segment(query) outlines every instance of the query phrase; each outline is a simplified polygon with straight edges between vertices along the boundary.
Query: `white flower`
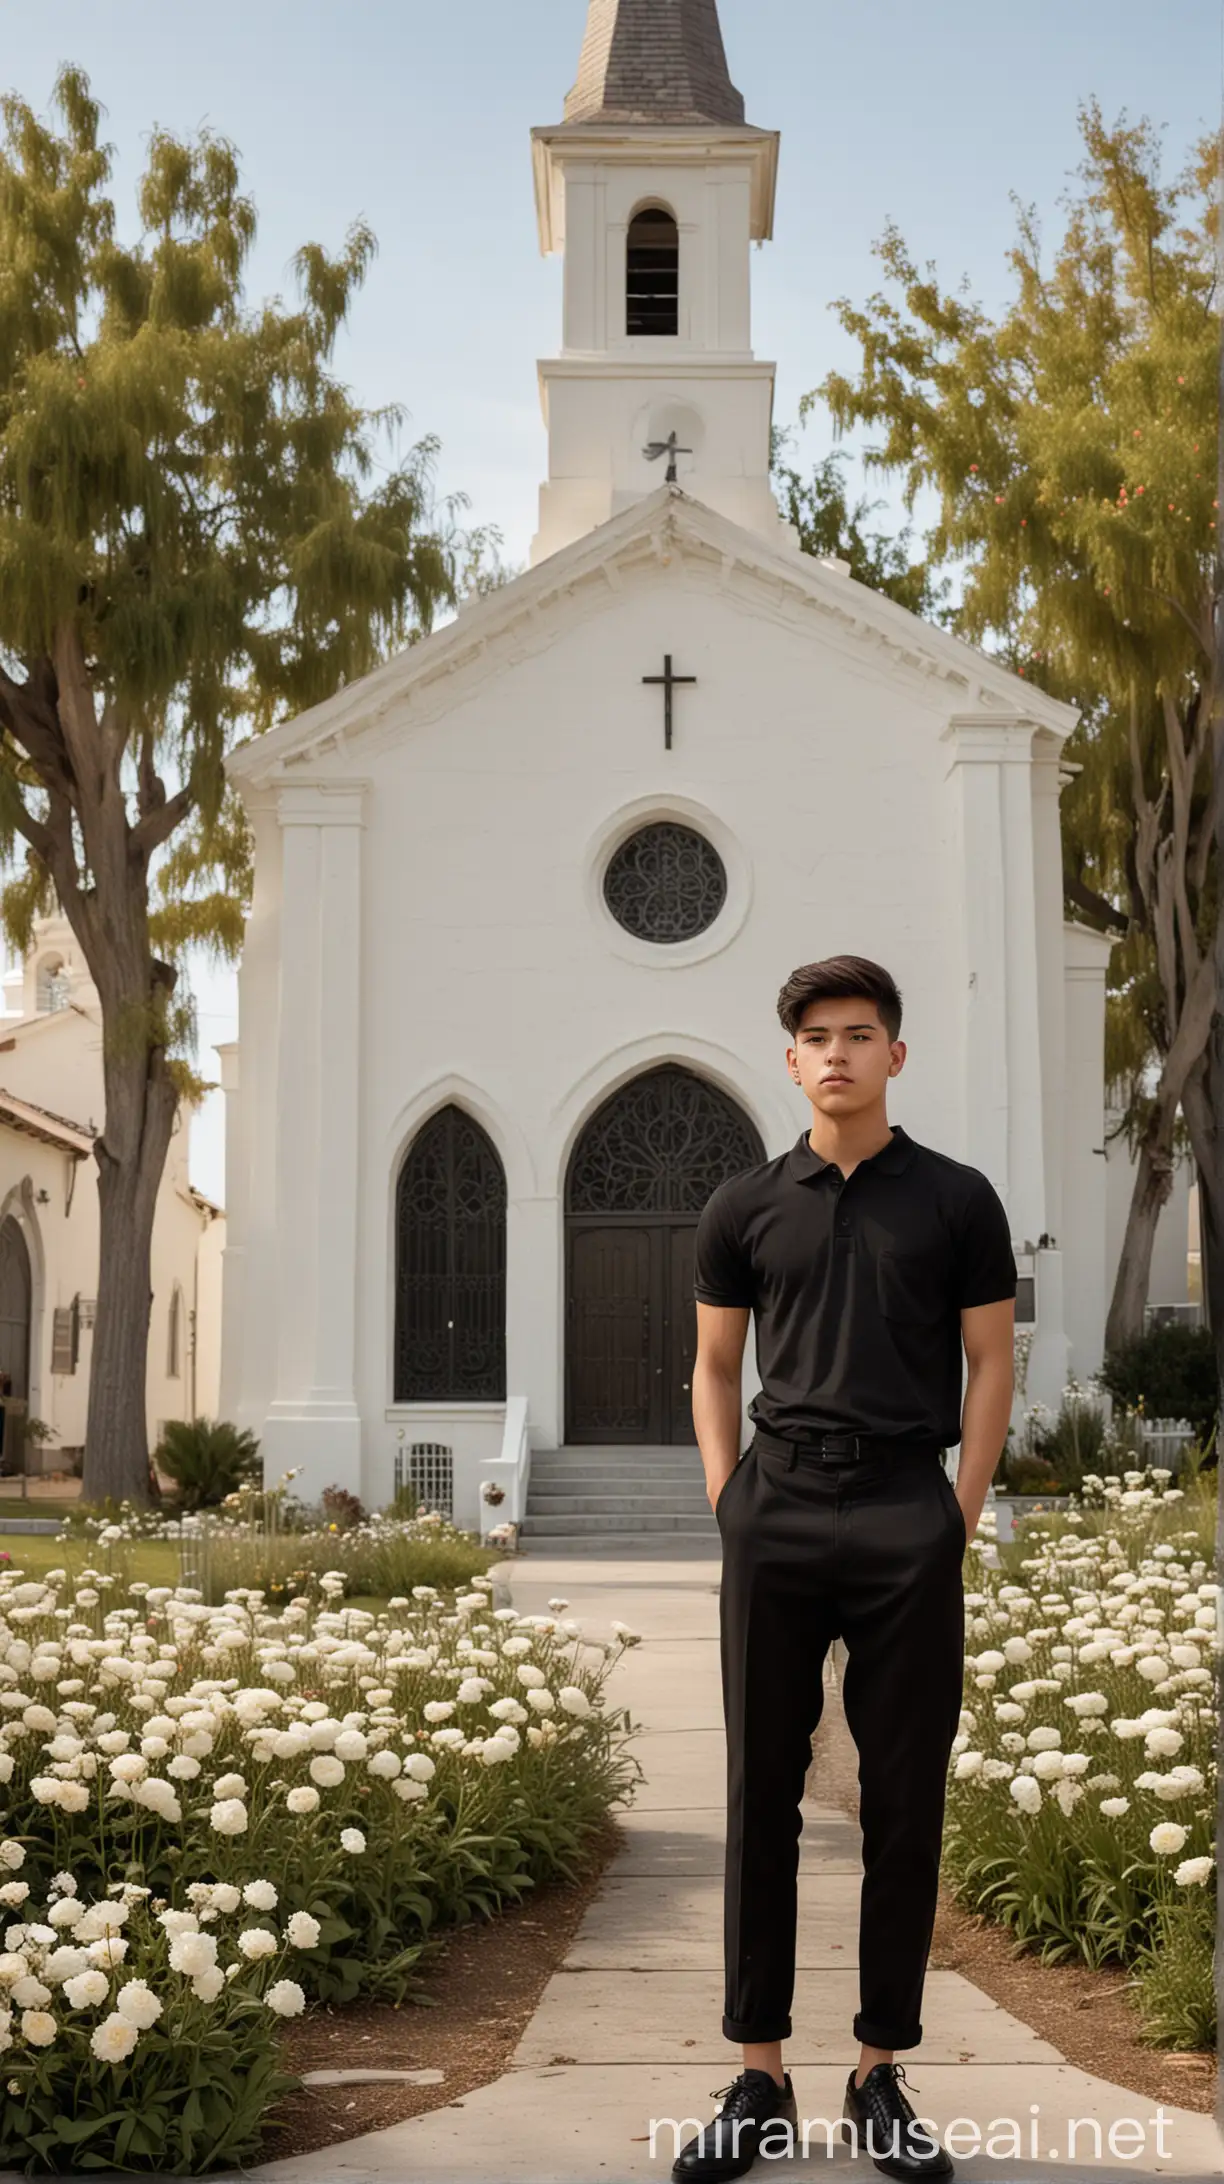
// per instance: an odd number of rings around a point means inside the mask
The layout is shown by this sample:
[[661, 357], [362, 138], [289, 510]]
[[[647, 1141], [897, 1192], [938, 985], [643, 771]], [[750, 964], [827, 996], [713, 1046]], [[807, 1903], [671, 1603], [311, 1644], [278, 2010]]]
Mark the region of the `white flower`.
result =
[[1178, 1731], [1170, 1727], [1157, 1727], [1148, 1731], [1144, 1740], [1146, 1755], [1152, 1758], [1173, 1756], [1180, 1750], [1184, 1742], [1184, 1736]]
[[18, 1841], [7, 1839], [0, 1842], [0, 1868], [15, 1872], [24, 1864], [26, 1855], [24, 1846]]
[[422, 1710], [424, 1719], [431, 1724], [445, 1722], [455, 1711], [454, 1705], [451, 1701], [433, 1700], [426, 1702]]
[[1080, 1718], [1103, 1716], [1108, 1710], [1108, 1699], [1104, 1694], [1096, 1692], [1069, 1694], [1064, 1700], [1064, 1704]]
[[171, 1785], [161, 1778], [152, 1776], [133, 1785], [133, 1801], [156, 1813], [169, 1822], [176, 1823], [182, 1819], [182, 1806]]
[[28, 1973], [14, 1983], [10, 1999], [15, 2006], [42, 2009], [52, 2000], [52, 1990], [33, 1973]]
[[1030, 1814], [1038, 1811], [1042, 1802], [1042, 1793], [1040, 1785], [1032, 1775], [1015, 1775], [1009, 1786], [1010, 1794], [1020, 1809]]
[[169, 1953], [169, 1963], [173, 1970], [194, 1979], [209, 1971], [216, 1963], [217, 1941], [214, 1935], [203, 1933], [185, 1933], [172, 1938]]
[[365, 1734], [354, 1728], [344, 1729], [336, 1738], [333, 1749], [340, 1761], [353, 1762], [367, 1758], [368, 1744]]
[[336, 1787], [345, 1780], [345, 1768], [342, 1760], [329, 1752], [317, 1754], [310, 1762], [309, 1772], [314, 1782], [323, 1787]]
[[537, 1713], [550, 1714], [555, 1711], [557, 1702], [552, 1692], [546, 1688], [534, 1689], [527, 1692], [527, 1700], [529, 1707]]
[[1046, 1748], [1034, 1754], [1031, 1772], [1037, 1779], [1057, 1782], [1064, 1776], [1064, 1761], [1062, 1751], [1051, 1748]]
[[491, 1716], [500, 1722], [507, 1722], [516, 1724], [523, 1723], [529, 1718], [525, 1707], [513, 1697], [504, 1697], [490, 1704], [488, 1711]]
[[350, 1855], [361, 1855], [366, 1849], [367, 1845], [364, 1833], [356, 1827], [346, 1827], [340, 1831], [340, 1845]]
[[587, 1717], [592, 1711], [591, 1701], [581, 1687], [567, 1686], [560, 1689], [557, 1695], [559, 1704], [564, 1711], [577, 1718]]
[[214, 1798], [218, 1800], [245, 1800], [247, 1793], [247, 1785], [242, 1775], [231, 1772], [220, 1776], [214, 1784], [213, 1791]]
[[236, 1836], [247, 1831], [248, 1815], [246, 1806], [237, 1798], [217, 1801], [211, 1806], [210, 1821], [213, 1831], [226, 1836]]
[[102, 1970], [90, 1969], [82, 1972], [64, 1982], [62, 1992], [72, 2009], [82, 2009], [96, 2006], [106, 1999], [110, 1989], [110, 1982]]
[[321, 1928], [319, 1921], [305, 1911], [297, 1911], [290, 1916], [286, 1928], [286, 1936], [291, 1946], [301, 1949], [310, 1949], [317, 1946], [320, 1938]]
[[267, 2006], [278, 2016], [288, 2017], [300, 2014], [305, 2010], [305, 1994], [300, 1985], [290, 1979], [283, 1979], [271, 1985], [264, 1998]]
[[504, 1763], [514, 1758], [516, 1749], [509, 1741], [500, 1735], [496, 1734], [482, 1741], [479, 1746], [479, 1751], [482, 1762], [487, 1766]]
[[1149, 1844], [1152, 1850], [1159, 1855], [1166, 1856], [1175, 1854], [1183, 1848], [1188, 1835], [1188, 1830], [1179, 1824], [1171, 1822], [1157, 1823], [1149, 1835]]
[[207, 1895], [210, 1906], [227, 1915], [232, 1915], [239, 1907], [241, 1900], [241, 1892], [235, 1884], [219, 1882], [207, 1886]]
[[427, 1753], [415, 1752], [407, 1756], [404, 1762], [404, 1771], [406, 1775], [422, 1783], [427, 1783], [436, 1775], [436, 1763]]
[[202, 1771], [200, 1759], [185, 1753], [178, 1753], [167, 1763], [167, 1774], [177, 1780], [187, 1781], [196, 1779]]
[[546, 1680], [542, 1671], [537, 1666], [525, 1663], [520, 1665], [516, 1672], [517, 1682], [526, 1689], [537, 1688], [543, 1685]]
[[199, 1930], [199, 1919], [195, 1912], [169, 1907], [157, 1914], [157, 1918], [168, 1937], [172, 1938], [182, 1933], [195, 1932]]
[[56, 2019], [44, 2010], [28, 2009], [23, 2012], [20, 2022], [23, 2037], [31, 2046], [48, 2047], [55, 2041], [57, 2030]]
[[376, 1779], [393, 1780], [401, 1773], [402, 1763], [398, 1755], [387, 1747], [374, 1752], [369, 1759], [367, 1765], [367, 1772]]
[[139, 2037], [137, 2025], [116, 2011], [95, 2026], [90, 2041], [91, 2052], [100, 2060], [118, 2062], [131, 2053]]
[[963, 1750], [956, 1760], [955, 1779], [965, 1779], [980, 1773], [983, 1762], [983, 1754], [979, 1751]]
[[215, 2001], [223, 1990], [226, 1983], [226, 1975], [219, 1966], [214, 1965], [195, 1976], [191, 1982], [192, 1992], [196, 1999], [208, 2003]]
[[238, 1946], [243, 1955], [253, 1962], [276, 1953], [278, 1945], [275, 1935], [263, 1928], [251, 1928], [243, 1931], [238, 1938]]
[[427, 1788], [424, 1782], [406, 1776], [396, 1780], [393, 1786], [395, 1793], [403, 1802], [418, 1801], [428, 1796]]
[[1138, 1674], [1152, 1683], [1163, 1681], [1169, 1672], [1169, 1664], [1163, 1656], [1150, 1654], [1139, 1659], [1134, 1665]]
[[1173, 1878], [1179, 1885], [1188, 1886], [1204, 1884], [1209, 1878], [1215, 1864], [1214, 1858], [1210, 1856], [1199, 1856], [1182, 1861], [1175, 1870]]
[[128, 1951], [128, 1942], [116, 1934], [110, 1933], [90, 1942], [87, 1953], [91, 1964], [99, 1967], [116, 1965], [122, 1962]]
[[1026, 1739], [1029, 1750], [1036, 1752], [1053, 1749], [1061, 1745], [1061, 1733], [1057, 1728], [1050, 1726], [1038, 1726], [1029, 1731]]
[[116, 2012], [139, 2030], [149, 2029], [163, 2013], [163, 2005], [144, 1980], [134, 1979], [124, 1983], [119, 1989], [116, 1998]]
[[1101, 1800], [1098, 1808], [1103, 1815], [1110, 1818], [1121, 1818], [1130, 1810], [1130, 1801], [1125, 1797], [1110, 1797]]
[[479, 1676], [465, 1678], [457, 1687], [456, 1698], [460, 1703], [467, 1704], [479, 1703], [486, 1693], [494, 1688], [489, 1679]]
[[275, 1908], [278, 1901], [278, 1892], [274, 1885], [266, 1879], [258, 1879], [248, 1883], [243, 1887], [242, 1896], [247, 1905], [261, 1911], [269, 1911]]
[[294, 1814], [311, 1814], [318, 1809], [320, 1802], [318, 1790], [307, 1786], [300, 1786], [289, 1789], [285, 1800], [287, 1809]]

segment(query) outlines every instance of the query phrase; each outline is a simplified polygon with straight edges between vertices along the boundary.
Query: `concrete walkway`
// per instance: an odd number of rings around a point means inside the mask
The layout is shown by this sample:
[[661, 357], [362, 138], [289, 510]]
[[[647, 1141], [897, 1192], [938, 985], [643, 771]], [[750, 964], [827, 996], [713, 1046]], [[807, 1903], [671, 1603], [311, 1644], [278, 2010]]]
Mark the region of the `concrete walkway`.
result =
[[[521, 1611], [545, 1613], [548, 1596], [561, 1594], [592, 1637], [616, 1617], [643, 1633], [643, 1644], [622, 1657], [610, 1689], [642, 1726], [635, 1743], [646, 1777], [624, 1819], [628, 1839], [501, 2079], [429, 2114], [301, 2158], [264, 2164], [251, 2173], [272, 2183], [418, 2179], [420, 2184], [610, 2184], [670, 2176], [674, 2134], [664, 2127], [651, 2158], [651, 2119], [677, 2118], [682, 2140], [719, 2105], [710, 2096], [740, 2068], [740, 2051], [722, 2037], [721, 1915], [725, 1765], [718, 1657], [718, 1557], [676, 1561], [532, 1555], [501, 1567]], [[1171, 2108], [1160, 2141], [1150, 2100], [1085, 2073], [956, 1972], [928, 1972], [922, 2047], [904, 2058], [915, 2110], [943, 2131], [958, 2117], [977, 2125], [981, 2151], [965, 2128], [950, 2143], [960, 2184], [1148, 2176], [1206, 2180], [1224, 2174], [1220, 2140], [1212, 2118]], [[849, 2027], [857, 2004], [856, 1946], [860, 1868], [859, 1829], [839, 1811], [808, 1804], [801, 1846], [798, 1977], [787, 2063], [794, 2075], [800, 2119], [812, 2119], [809, 2151], [790, 2160], [760, 2158], [751, 2175], [834, 2172], [848, 2183], [879, 2175], [864, 2151], [856, 2159], [840, 2136], [829, 2154], [823, 2121], [839, 2117], [846, 2075], [858, 2052]], [[1013, 2119], [1020, 2137], [1004, 2138], [998, 2119]], [[1110, 2152], [1110, 2126], [1131, 2124]]]

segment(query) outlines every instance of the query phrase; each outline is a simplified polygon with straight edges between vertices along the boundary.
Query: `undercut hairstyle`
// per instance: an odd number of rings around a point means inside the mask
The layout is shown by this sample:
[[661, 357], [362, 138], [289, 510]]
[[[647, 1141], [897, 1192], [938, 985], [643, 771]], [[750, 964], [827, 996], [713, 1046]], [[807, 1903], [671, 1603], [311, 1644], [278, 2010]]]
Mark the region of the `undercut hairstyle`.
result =
[[793, 1038], [807, 1008], [814, 1000], [864, 998], [873, 1001], [891, 1043], [899, 1037], [902, 1015], [902, 997], [890, 973], [879, 964], [860, 956], [842, 955], [802, 966], [792, 972], [778, 994], [777, 1010], [782, 1025]]

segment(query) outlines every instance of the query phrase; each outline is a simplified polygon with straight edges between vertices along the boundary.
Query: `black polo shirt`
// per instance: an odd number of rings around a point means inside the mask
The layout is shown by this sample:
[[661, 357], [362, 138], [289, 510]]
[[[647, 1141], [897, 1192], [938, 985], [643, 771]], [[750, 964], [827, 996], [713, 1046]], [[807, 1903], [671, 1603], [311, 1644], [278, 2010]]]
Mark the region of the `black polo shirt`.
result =
[[806, 1131], [788, 1153], [720, 1184], [700, 1215], [695, 1245], [695, 1297], [706, 1304], [750, 1308], [754, 1314], [761, 1389], [748, 1408], [751, 1421], [769, 1432], [800, 1440], [825, 1431], [854, 1431], [904, 1442], [959, 1443], [962, 1388], [960, 1309], [1016, 1296], [1017, 1274], [1006, 1209], [983, 1173], [914, 1141], [896, 1124], [890, 1142], [846, 1176], [812, 1150]]

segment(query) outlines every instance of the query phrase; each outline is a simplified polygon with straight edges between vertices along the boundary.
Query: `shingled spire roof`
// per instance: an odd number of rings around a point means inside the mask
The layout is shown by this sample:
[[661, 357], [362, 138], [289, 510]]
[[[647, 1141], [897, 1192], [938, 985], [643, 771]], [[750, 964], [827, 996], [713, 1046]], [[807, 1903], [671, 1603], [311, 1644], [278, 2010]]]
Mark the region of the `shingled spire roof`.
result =
[[743, 97], [730, 80], [715, 0], [591, 0], [576, 82], [564, 104], [565, 123], [743, 126], [745, 117]]

